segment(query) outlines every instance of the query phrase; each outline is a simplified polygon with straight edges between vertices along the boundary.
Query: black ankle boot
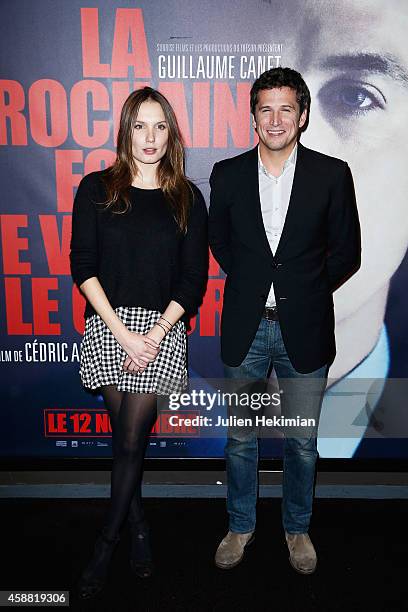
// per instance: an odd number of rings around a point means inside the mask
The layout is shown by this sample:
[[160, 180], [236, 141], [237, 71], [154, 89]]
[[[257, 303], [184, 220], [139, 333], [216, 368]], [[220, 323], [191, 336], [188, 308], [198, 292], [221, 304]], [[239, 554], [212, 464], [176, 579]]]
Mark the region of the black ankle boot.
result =
[[153, 565], [149, 534], [149, 528], [145, 520], [138, 523], [130, 522], [131, 542], [131, 552], [130, 565], [134, 574], [140, 578], [147, 578], [151, 576], [153, 572]]
[[114, 550], [119, 540], [119, 536], [112, 539], [107, 537], [104, 528], [98, 537], [95, 544], [93, 557], [83, 572], [78, 584], [78, 590], [79, 596], [83, 599], [90, 599], [94, 597], [102, 591], [107, 576], [109, 565]]

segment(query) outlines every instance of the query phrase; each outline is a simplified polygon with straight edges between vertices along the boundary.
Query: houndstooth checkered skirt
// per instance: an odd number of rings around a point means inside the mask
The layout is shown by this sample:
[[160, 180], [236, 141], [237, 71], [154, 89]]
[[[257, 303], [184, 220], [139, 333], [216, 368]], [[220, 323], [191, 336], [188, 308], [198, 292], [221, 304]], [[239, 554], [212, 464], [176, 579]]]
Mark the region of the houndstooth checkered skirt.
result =
[[[127, 372], [121, 369], [127, 355], [109, 329], [97, 314], [86, 319], [85, 330], [81, 345], [80, 356], [80, 376], [84, 386], [91, 389], [96, 389], [106, 385], [115, 385], [119, 391], [126, 391], [134, 393], [155, 393], [165, 395], [183, 390], [187, 384], [186, 345], [186, 331], [185, 324], [181, 321], [177, 322], [161, 343], [161, 348], [155, 360], [149, 364], [142, 373]], [[127, 328], [131, 331], [142, 334], [146, 334], [159, 318], [161, 313], [140, 307], [117, 307], [115, 312]]]

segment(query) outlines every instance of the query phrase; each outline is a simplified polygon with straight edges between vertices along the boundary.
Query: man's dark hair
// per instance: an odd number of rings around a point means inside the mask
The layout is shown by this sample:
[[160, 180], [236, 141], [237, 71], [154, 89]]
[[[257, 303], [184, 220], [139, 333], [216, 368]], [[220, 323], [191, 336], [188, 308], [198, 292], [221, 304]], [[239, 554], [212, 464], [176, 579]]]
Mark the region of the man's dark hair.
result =
[[255, 111], [258, 98], [258, 94], [260, 90], [288, 87], [292, 89], [296, 92], [296, 98], [300, 108], [300, 115], [306, 109], [310, 109], [310, 93], [308, 88], [300, 73], [290, 68], [277, 67], [269, 70], [260, 75], [257, 80], [253, 83], [250, 93], [250, 105], [252, 114], [255, 115]]

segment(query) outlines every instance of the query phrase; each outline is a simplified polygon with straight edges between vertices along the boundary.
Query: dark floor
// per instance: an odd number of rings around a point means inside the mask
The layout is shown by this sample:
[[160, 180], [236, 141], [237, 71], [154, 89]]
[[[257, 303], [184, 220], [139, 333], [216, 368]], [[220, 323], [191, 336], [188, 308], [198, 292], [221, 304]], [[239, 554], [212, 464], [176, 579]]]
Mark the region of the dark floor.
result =
[[383, 612], [408, 611], [408, 501], [317, 500], [310, 532], [318, 554], [318, 568], [312, 576], [301, 576], [290, 567], [280, 521], [280, 501], [261, 499], [259, 503], [256, 540], [248, 549], [243, 562], [233, 570], [217, 570], [212, 561], [218, 541], [225, 535], [227, 526], [224, 500], [145, 499], [146, 512], [150, 520], [157, 571], [155, 576], [146, 582], [132, 577], [128, 568], [128, 534], [125, 530], [115, 556], [107, 585], [102, 595], [94, 602], [79, 602], [75, 596], [75, 582], [82, 567], [89, 558], [98, 529], [102, 526], [108, 500], [0, 500], [2, 533], [1, 538], [1, 589], [58, 589], [71, 590], [71, 610], [141, 611], [216, 612], [277, 612], [336, 611]]

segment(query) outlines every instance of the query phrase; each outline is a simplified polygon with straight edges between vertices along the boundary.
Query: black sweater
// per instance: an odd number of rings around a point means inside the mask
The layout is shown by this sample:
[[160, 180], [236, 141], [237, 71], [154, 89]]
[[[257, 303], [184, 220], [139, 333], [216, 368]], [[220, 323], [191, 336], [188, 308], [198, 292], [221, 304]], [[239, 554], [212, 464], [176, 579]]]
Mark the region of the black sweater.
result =
[[[117, 215], [100, 204], [108, 198], [101, 178], [102, 172], [92, 172], [83, 178], [78, 187], [73, 206], [71, 247], [70, 257], [72, 278], [78, 287], [90, 277], [97, 277], [103, 288], [112, 307], [127, 306], [138, 306], [163, 312], [171, 300], [178, 302], [189, 315], [194, 314], [201, 302], [205, 291], [208, 269], [207, 211], [201, 191], [191, 183], [194, 195], [190, 209], [186, 234], [181, 233], [173, 216], [171, 208], [160, 189], [148, 190], [131, 187], [129, 191], [131, 208], [127, 213]], [[96, 313], [87, 301], [84, 318]]]

